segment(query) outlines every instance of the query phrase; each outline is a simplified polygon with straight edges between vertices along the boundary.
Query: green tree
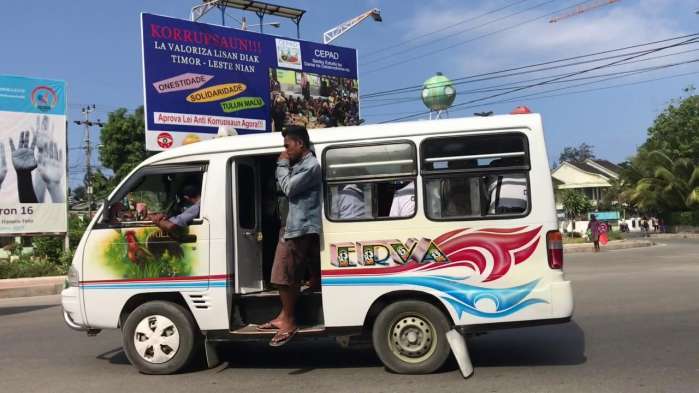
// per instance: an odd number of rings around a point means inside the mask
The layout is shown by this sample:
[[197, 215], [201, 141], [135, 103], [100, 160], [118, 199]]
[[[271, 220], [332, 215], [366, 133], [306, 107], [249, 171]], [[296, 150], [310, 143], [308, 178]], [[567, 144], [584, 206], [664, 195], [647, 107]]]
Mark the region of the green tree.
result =
[[565, 149], [560, 153], [559, 158], [559, 162], [567, 161], [572, 162], [583, 162], [588, 159], [592, 159], [596, 158], [593, 150], [595, 146], [589, 145], [586, 143], [581, 143], [579, 146], [575, 147], [568, 146], [563, 148]]
[[[690, 159], [695, 164], [699, 164], [699, 96], [691, 95], [685, 98], [672, 102], [655, 120], [653, 124], [648, 130], [648, 139], [640, 149], [648, 152], [655, 151], [661, 152], [672, 160], [684, 158]], [[684, 90], [688, 92], [694, 92], [691, 87]]]
[[101, 147], [99, 151], [99, 158], [103, 165], [115, 172], [110, 183], [114, 185], [130, 172], [137, 165], [150, 155], [145, 148], [145, 132], [144, 109], [140, 105], [133, 114], [129, 114], [125, 108], [121, 108], [109, 114], [108, 119], [101, 131]]
[[631, 200], [635, 202], [642, 210], [664, 212], [693, 209], [699, 208], [699, 168], [690, 158], [680, 158], [672, 159], [662, 151], [657, 150], [649, 152], [641, 152], [638, 156], [644, 160], [637, 159], [640, 173], [644, 176], [638, 180], [629, 194]]
[[592, 205], [588, 197], [579, 191], [571, 190], [563, 190], [561, 193], [561, 202], [568, 218], [571, 219], [575, 219], [581, 216], [591, 210]]
[[623, 167], [620, 176], [626, 186], [621, 194], [641, 211], [664, 213], [699, 209], [699, 174], [699, 122], [699, 96], [694, 95], [694, 88], [690, 87], [684, 90], [690, 95], [674, 101], [655, 119], [653, 124], [648, 130], [648, 138], [635, 155]]

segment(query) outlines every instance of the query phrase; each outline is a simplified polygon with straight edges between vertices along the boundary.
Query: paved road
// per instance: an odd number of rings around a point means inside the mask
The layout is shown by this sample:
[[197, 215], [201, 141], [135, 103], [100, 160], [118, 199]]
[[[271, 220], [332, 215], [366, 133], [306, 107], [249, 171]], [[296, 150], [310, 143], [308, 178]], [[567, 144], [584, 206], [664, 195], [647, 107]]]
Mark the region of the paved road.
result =
[[393, 392], [567, 392], [699, 392], [699, 241], [665, 241], [666, 246], [567, 256], [565, 269], [574, 284], [576, 307], [573, 323], [495, 332], [470, 340], [471, 354], [476, 370], [472, 379], [463, 380], [453, 367], [437, 374], [424, 376], [406, 376], [391, 374], [384, 369], [370, 349], [341, 350], [332, 342], [292, 343], [278, 351], [259, 344], [231, 345], [226, 348], [225, 363], [216, 369], [163, 377], [140, 375], [128, 362], [122, 351], [119, 332], [104, 332], [93, 339], [69, 330], [61, 322], [57, 297], [0, 300], [0, 391], [5, 392], [188, 392]]

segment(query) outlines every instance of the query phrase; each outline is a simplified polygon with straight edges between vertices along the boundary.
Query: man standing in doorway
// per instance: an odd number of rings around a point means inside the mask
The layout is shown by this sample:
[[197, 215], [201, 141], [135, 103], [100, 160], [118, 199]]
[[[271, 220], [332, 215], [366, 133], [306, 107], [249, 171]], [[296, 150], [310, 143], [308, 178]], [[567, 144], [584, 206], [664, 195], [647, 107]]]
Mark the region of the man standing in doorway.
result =
[[289, 126], [282, 132], [285, 150], [280, 154], [277, 163], [276, 175], [278, 186], [288, 199], [288, 212], [285, 226], [281, 228], [272, 269], [271, 282], [278, 287], [282, 306], [281, 312], [275, 319], [258, 327], [262, 330], [271, 329], [278, 331], [270, 342], [270, 346], [281, 346], [288, 342], [296, 333], [298, 329], [295, 320], [295, 308], [299, 293], [299, 288], [308, 264], [311, 260], [311, 286], [319, 286], [320, 275], [319, 256], [319, 236], [321, 228], [321, 178], [320, 167], [316, 158], [310, 149], [310, 141], [306, 128], [299, 126]]

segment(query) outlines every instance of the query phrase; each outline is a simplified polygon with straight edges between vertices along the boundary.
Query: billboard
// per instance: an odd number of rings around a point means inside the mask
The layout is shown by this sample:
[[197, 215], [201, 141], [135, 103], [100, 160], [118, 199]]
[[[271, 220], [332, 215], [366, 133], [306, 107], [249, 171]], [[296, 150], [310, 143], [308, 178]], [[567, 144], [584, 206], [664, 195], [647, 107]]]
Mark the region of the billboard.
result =
[[58, 233], [67, 231], [66, 121], [65, 83], [60, 81], [0, 75], [0, 234]]
[[358, 124], [359, 112], [356, 50], [262, 34], [149, 14], [142, 14], [142, 39], [146, 125], [146, 146], [148, 150], [166, 150], [176, 146], [214, 137], [220, 126], [232, 126], [241, 134], [280, 130], [286, 124], [304, 124], [309, 128], [317, 128]]

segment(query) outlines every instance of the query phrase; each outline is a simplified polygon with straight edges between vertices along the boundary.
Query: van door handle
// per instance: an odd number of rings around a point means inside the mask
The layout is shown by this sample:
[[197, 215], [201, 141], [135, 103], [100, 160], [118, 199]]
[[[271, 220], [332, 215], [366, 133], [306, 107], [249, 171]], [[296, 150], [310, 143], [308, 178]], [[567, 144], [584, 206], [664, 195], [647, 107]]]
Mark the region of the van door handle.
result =
[[257, 242], [262, 242], [263, 238], [263, 236], [262, 232], [252, 231], [244, 231], [243, 234], [244, 236], [252, 238], [254, 237]]

